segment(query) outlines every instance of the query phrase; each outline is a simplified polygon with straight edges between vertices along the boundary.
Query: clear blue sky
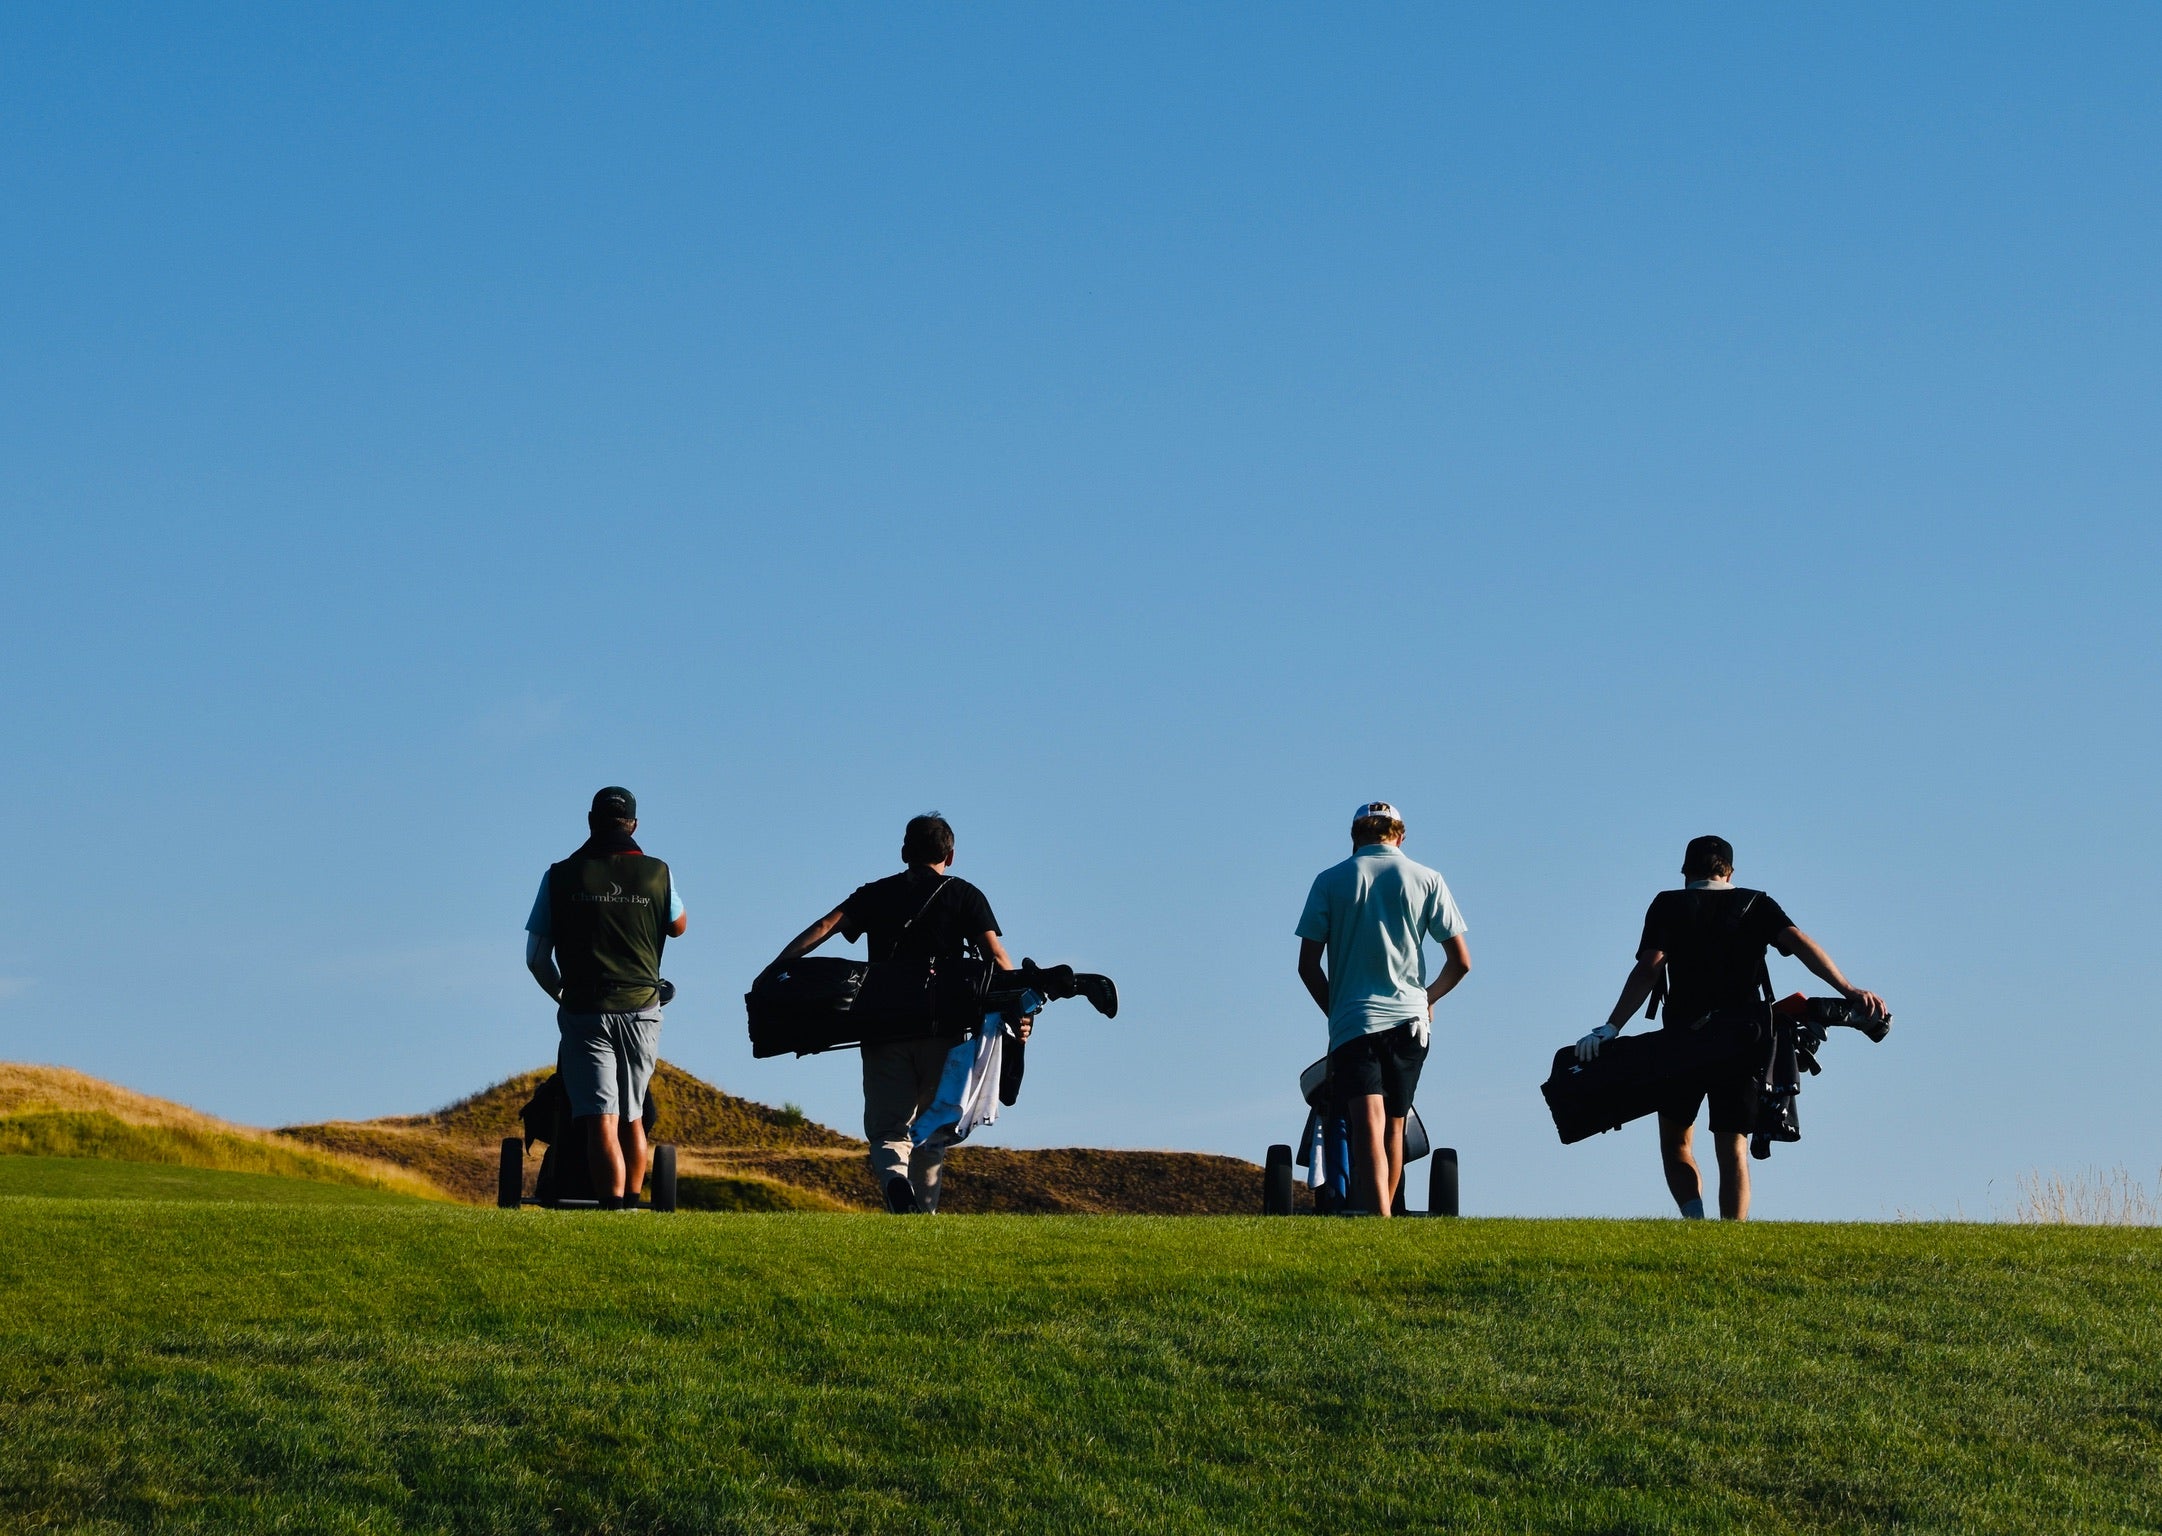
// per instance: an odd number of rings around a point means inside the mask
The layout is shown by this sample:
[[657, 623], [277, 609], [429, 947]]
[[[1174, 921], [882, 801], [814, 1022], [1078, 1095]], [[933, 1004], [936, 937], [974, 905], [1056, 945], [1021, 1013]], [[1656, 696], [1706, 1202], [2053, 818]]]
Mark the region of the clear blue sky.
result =
[[0, 20], [0, 715], [14, 828], [0, 902], [0, 1057], [63, 1062], [254, 1123], [423, 1110], [552, 1055], [551, 1012], [520, 968], [520, 925], [541, 868], [575, 846], [595, 786], [630, 784], [691, 908], [663, 1053], [734, 1090], [859, 1127], [854, 1058], [749, 1059], [739, 993], [786, 937], [896, 860], [903, 819], [939, 807], [1019, 952], [1112, 971], [1126, 1011], [1053, 1010], [1000, 1143], [1199, 1147], [1256, 1157], [1299, 1125], [1294, 1079], [1324, 1039], [1293, 972], [1299, 904], [1363, 798], [1394, 799], [1468, 915], [1476, 973], [1444, 1006], [1421, 1104], [1462, 1157], [1468, 1211], [1666, 1212], [1648, 1126], [1564, 1150], [1535, 1091], [1551, 1052], [1605, 1015], [1649, 899], [1706, 830], [1900, 1017], [1886, 1047], [1842, 1035], [1802, 1100], [1806, 1139], [1759, 1169], [1762, 1216], [2003, 1211], [2026, 1170], [2158, 1166], [2156, 493], [2162, 488], [2162, 13], [2153, 8], [1463, 9], [228, 7], [11, 7]]

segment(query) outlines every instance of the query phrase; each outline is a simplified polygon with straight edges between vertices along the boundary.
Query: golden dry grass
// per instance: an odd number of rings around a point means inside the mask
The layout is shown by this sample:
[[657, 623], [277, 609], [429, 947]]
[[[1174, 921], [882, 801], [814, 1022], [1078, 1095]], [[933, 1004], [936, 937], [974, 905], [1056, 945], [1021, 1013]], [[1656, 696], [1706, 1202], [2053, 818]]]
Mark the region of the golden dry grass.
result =
[[83, 1157], [264, 1174], [393, 1191], [438, 1200], [449, 1198], [447, 1191], [400, 1160], [353, 1155], [332, 1149], [298, 1147], [277, 1134], [219, 1119], [178, 1103], [142, 1094], [68, 1068], [20, 1063], [0, 1063], [0, 1152], [16, 1155]]
[[[433, 1113], [291, 1126], [270, 1132], [235, 1124], [65, 1068], [0, 1063], [0, 1150], [274, 1173], [489, 1205], [495, 1197], [500, 1140], [522, 1130], [516, 1114], [549, 1070], [524, 1071]], [[865, 1166], [863, 1142], [813, 1121], [740, 1098], [662, 1061], [653, 1079], [661, 1116], [656, 1138], [680, 1146], [682, 1175], [698, 1181], [697, 1199], [709, 1208], [768, 1210], [877, 1210], [882, 1203]], [[1238, 1159], [1176, 1152], [984, 1147], [960, 1147], [949, 1158], [941, 1209], [953, 1213], [1250, 1215], [1261, 1208], [1261, 1169]]]
[[[2152, 1226], [2162, 1222], [2162, 1199], [2151, 1193], [2123, 1167], [2110, 1170], [2088, 1169], [2072, 1175], [2031, 1173], [2021, 1177], [2014, 1221], [2027, 1224], [2125, 1226]], [[2162, 1178], [2158, 1178], [2157, 1190], [2162, 1190]]]
[[208, 1131], [257, 1136], [264, 1134], [234, 1125], [175, 1102], [142, 1094], [69, 1068], [33, 1064], [0, 1062], [0, 1116], [48, 1111], [81, 1111], [105, 1113], [132, 1125], [186, 1127]]

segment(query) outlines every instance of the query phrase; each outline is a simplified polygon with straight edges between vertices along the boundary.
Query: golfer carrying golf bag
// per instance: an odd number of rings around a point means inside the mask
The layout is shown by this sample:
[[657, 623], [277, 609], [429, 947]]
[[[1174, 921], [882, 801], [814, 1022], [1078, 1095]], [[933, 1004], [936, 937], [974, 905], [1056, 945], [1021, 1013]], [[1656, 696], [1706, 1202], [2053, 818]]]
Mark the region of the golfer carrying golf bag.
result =
[[538, 983], [558, 1004], [559, 1068], [576, 1119], [587, 1126], [593, 1190], [602, 1209], [635, 1209], [647, 1169], [648, 1146], [642, 1119], [647, 1088], [655, 1066], [665, 997], [658, 970], [666, 939], [684, 934], [688, 920], [667, 863], [645, 855], [633, 836], [638, 825], [635, 797], [625, 788], [610, 786], [596, 792], [589, 815], [589, 838], [578, 850], [545, 873], [527, 923], [527, 967]]
[[[816, 949], [838, 930], [848, 942], [866, 935], [869, 961], [925, 964], [960, 960], [967, 949], [1005, 971], [1013, 969], [988, 901], [977, 887], [948, 873], [955, 849], [954, 831], [942, 816], [931, 812], [908, 821], [901, 850], [903, 872], [859, 887], [839, 906], [791, 940], [768, 969], [769, 973]], [[871, 1174], [889, 1210], [897, 1214], [937, 1211], [945, 1143], [916, 1144], [910, 1128], [937, 1096], [950, 1052], [964, 1037], [957, 1032], [861, 1045], [866, 1137]], [[1012, 1026], [1019, 1041], [1028, 1039], [1033, 1019], [1023, 1015]]]
[[[1638, 1007], [1647, 1005], [1647, 1018], [1662, 1007], [1665, 1030], [1692, 1029], [1718, 1009], [1761, 1009], [1773, 999], [1765, 955], [1767, 946], [1794, 958], [1875, 1020], [1889, 1017], [1882, 998], [1851, 985], [1826, 951], [1795, 925], [1771, 895], [1732, 884], [1734, 850], [1724, 838], [1703, 835], [1687, 843], [1682, 870], [1686, 888], [1660, 892], [1648, 908], [1636, 961], [1608, 1021], [1577, 1042], [1577, 1059], [1588, 1062], [1619, 1033]], [[1723, 1219], [1746, 1220], [1751, 1192], [1745, 1146], [1757, 1119], [1758, 1072], [1755, 1062], [1742, 1062], [1727, 1081], [1685, 1095], [1658, 1111], [1659, 1145], [1667, 1184], [1684, 1218], [1704, 1217], [1701, 1174], [1692, 1152], [1693, 1124], [1706, 1099], [1720, 1177], [1719, 1202]]]
[[[1402, 854], [1405, 826], [1394, 806], [1372, 801], [1354, 811], [1351, 857], [1316, 876], [1297, 928], [1300, 978], [1329, 1021], [1328, 1094], [1347, 1114], [1352, 1155], [1351, 1196], [1354, 1206], [1385, 1217], [1392, 1211], [1403, 1168], [1404, 1128], [1429, 1045], [1433, 1006], [1462, 980], [1471, 968], [1464, 922], [1441, 875]], [[1430, 938], [1441, 944], [1446, 960], [1439, 975], [1427, 984], [1423, 943]]]

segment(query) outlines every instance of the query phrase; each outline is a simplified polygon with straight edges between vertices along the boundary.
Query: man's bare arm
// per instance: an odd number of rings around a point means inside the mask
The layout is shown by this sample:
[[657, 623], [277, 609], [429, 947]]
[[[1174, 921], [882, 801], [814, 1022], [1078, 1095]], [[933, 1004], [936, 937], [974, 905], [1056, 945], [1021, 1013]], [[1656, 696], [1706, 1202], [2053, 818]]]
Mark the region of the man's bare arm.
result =
[[1620, 996], [1607, 1021], [1609, 1028], [1618, 1033], [1650, 997], [1664, 959], [1664, 952], [1653, 950], [1641, 954], [1626, 980]]
[[1471, 968], [1467, 939], [1460, 935], [1445, 941], [1443, 949], [1446, 959], [1443, 968], [1426, 990], [1430, 1019], [1434, 1005], [1468, 975]]
[[552, 958], [552, 944], [544, 936], [528, 933], [525, 958], [527, 968], [539, 986], [551, 999], [560, 1001], [562, 986], [561, 978]]
[[1798, 927], [1789, 926], [1773, 939], [1775, 946], [1797, 959], [1816, 976], [1834, 987], [1851, 1002], [1863, 1008], [1874, 1018], [1882, 1019], [1890, 1013], [1882, 999], [1875, 994], [1855, 987], [1848, 981], [1826, 951]]
[[687, 911], [674, 919], [667, 928], [667, 935], [672, 938], [681, 938], [687, 931]]
[[815, 949], [841, 927], [845, 907], [839, 907], [812, 924], [788, 943], [768, 968], [770, 970]]
[[1297, 972], [1318, 1007], [1327, 1015], [1330, 1010], [1329, 983], [1322, 964], [1324, 946], [1323, 942], [1301, 939]]

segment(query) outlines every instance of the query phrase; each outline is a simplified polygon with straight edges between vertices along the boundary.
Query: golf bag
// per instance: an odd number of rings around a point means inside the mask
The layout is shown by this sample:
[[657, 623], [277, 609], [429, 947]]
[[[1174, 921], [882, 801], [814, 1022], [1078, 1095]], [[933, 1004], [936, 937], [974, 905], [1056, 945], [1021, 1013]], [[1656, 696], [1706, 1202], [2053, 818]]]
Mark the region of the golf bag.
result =
[[[545, 1207], [563, 1200], [593, 1200], [595, 1193], [590, 1173], [588, 1138], [577, 1131], [568, 1094], [559, 1072], [546, 1078], [520, 1112], [527, 1152], [537, 1140], [548, 1147], [535, 1178], [534, 1200]], [[649, 1084], [641, 1120], [650, 1139], [657, 1122], [657, 1102]]]
[[1609, 1039], [1591, 1061], [1578, 1061], [1574, 1045], [1556, 1051], [1550, 1076], [1541, 1088], [1563, 1144], [1571, 1144], [1653, 1113], [1681, 1095], [1703, 1091], [1745, 1072], [1766, 1057], [1771, 1040], [1770, 1013], [1763, 1004], [1714, 1011], [1692, 1025]]
[[[1301, 1093], [1311, 1107], [1295, 1159], [1297, 1166], [1307, 1168], [1317, 1214], [1330, 1214], [1349, 1208], [1351, 1164], [1348, 1121], [1341, 1104], [1332, 1100], [1327, 1091], [1327, 1057], [1307, 1068], [1300, 1076]], [[1405, 1167], [1430, 1155], [1431, 1141], [1415, 1106], [1407, 1111], [1404, 1133], [1404, 1159]], [[1399, 1189], [1398, 1205], [1401, 1210], [1404, 1197]]]
[[1758, 1092], [1754, 1155], [1768, 1156], [1771, 1141], [1799, 1139], [1795, 1100], [1802, 1071], [1819, 1071], [1814, 1055], [1830, 1025], [1853, 1027], [1880, 1041], [1889, 1033], [1890, 1020], [1874, 1021], [1840, 998], [1810, 999], [1797, 994], [1780, 1002], [1714, 1010], [1693, 1025], [1610, 1039], [1590, 1062], [1578, 1061], [1574, 1045], [1556, 1051], [1549, 1078], [1541, 1087], [1563, 1144], [1571, 1144], [1653, 1113], [1674, 1099], [1704, 1092], [1739, 1076], [1753, 1076]]
[[[1013, 1013], [1028, 992], [1045, 1001], [1084, 995], [1105, 1017], [1116, 1017], [1117, 989], [1108, 977], [1074, 971], [1070, 966], [1040, 967], [1026, 959], [1018, 970], [1003, 970], [983, 960], [865, 962], [843, 958], [802, 957], [762, 972], [745, 998], [753, 1055], [760, 1058], [789, 1053], [804, 1055], [858, 1045], [947, 1035], [964, 1037], [980, 1033], [987, 1015]], [[1018, 1093], [1019, 1071], [1011, 1076], [1012, 1092]]]
[[1852, 1027], [1864, 1033], [1875, 1043], [1881, 1043], [1890, 1031], [1891, 1019], [1875, 1020], [1842, 998], [1809, 998], [1797, 993], [1772, 1006], [1773, 1037], [1769, 1054], [1757, 1084], [1757, 1108], [1751, 1143], [1751, 1157], [1760, 1160], [1770, 1157], [1772, 1142], [1791, 1142], [1800, 1140], [1797, 1100], [1803, 1075], [1822, 1072], [1815, 1055], [1825, 1042], [1829, 1026]]

